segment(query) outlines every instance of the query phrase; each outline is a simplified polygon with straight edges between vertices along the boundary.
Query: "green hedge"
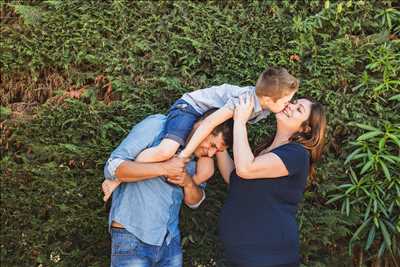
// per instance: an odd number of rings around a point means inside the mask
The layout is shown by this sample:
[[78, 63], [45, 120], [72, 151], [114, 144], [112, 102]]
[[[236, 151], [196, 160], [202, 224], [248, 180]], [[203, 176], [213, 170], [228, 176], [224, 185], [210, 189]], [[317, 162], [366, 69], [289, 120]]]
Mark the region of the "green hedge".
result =
[[[399, 7], [396, 1], [228, 1], [197, 2], [179, 1], [146, 2], [131, 1], [16, 1], [2, 4], [1, 40], [1, 149], [1, 266], [105, 266], [109, 264], [110, 244], [107, 228], [107, 212], [101, 198], [102, 167], [109, 154], [134, 124], [150, 114], [165, 112], [170, 104], [185, 92], [217, 84], [228, 83], [243, 85], [254, 84], [259, 74], [268, 66], [282, 65], [301, 80], [299, 95], [312, 96], [326, 106], [329, 120], [328, 139], [323, 161], [318, 168], [318, 182], [308, 187], [299, 215], [301, 231], [302, 261], [305, 266], [351, 266], [363, 250], [365, 263], [375, 262], [377, 254], [392, 265], [399, 252], [400, 178], [398, 164], [400, 152], [400, 121], [399, 106], [400, 83]], [[227, 193], [221, 177], [215, 176], [207, 189], [207, 200], [201, 209], [193, 211], [183, 207], [181, 218], [185, 266], [224, 266], [216, 230], [219, 211]], [[257, 143], [273, 132], [274, 118], [250, 128], [252, 143]], [[15, 118], [15, 104], [24, 101], [39, 102], [33, 116]], [[79, 99], [67, 98], [79, 90]], [[373, 190], [378, 190], [374, 197], [368, 196]]]

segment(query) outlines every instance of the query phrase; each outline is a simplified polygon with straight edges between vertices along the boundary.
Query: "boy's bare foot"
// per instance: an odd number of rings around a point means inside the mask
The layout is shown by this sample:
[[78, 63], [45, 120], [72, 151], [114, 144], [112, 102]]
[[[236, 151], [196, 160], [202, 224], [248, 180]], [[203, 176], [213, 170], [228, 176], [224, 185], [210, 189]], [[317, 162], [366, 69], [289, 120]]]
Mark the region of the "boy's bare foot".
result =
[[118, 180], [105, 180], [102, 184], [102, 190], [104, 194], [103, 199], [104, 202], [106, 202], [110, 197], [113, 191], [118, 187], [121, 182]]

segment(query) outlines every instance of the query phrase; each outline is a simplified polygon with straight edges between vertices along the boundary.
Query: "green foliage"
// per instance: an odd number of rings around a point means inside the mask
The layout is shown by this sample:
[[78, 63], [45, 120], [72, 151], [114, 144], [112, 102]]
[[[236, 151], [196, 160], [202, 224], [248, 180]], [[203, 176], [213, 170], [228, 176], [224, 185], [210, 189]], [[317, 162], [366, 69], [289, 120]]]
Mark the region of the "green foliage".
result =
[[[350, 240], [350, 249], [354, 243], [361, 240], [366, 251], [371, 250], [380, 256], [388, 250], [393, 255], [400, 255], [400, 248], [396, 245], [399, 241], [398, 236], [400, 232], [398, 226], [400, 219], [400, 173], [399, 169], [400, 161], [400, 124], [392, 124], [388, 122], [377, 127], [357, 123], [353, 125], [367, 132], [359, 136], [356, 141], [350, 143], [351, 152], [344, 163], [347, 164], [347, 183], [341, 183], [335, 190], [337, 193], [331, 195], [331, 199], [327, 203], [336, 201], [340, 201], [341, 211], [347, 215], [356, 214], [360, 217], [358, 227]], [[374, 242], [376, 246], [372, 246]]]
[[[3, 85], [27, 76], [29, 81], [47, 83], [46, 74], [54, 73], [68, 81], [64, 87], [55, 83], [48, 102], [40, 106], [31, 120], [14, 120], [14, 103], [2, 102], [1, 111], [0, 169], [1, 175], [1, 261], [3, 266], [103, 266], [109, 263], [109, 238], [106, 230], [107, 213], [101, 200], [100, 186], [104, 161], [133, 125], [149, 114], [165, 112], [172, 103], [185, 92], [217, 84], [228, 83], [243, 85], [254, 84], [258, 76], [267, 66], [282, 65], [301, 80], [299, 95], [309, 95], [326, 105], [329, 125], [327, 147], [318, 170], [318, 183], [310, 186], [299, 214], [301, 233], [302, 261], [305, 266], [351, 266], [352, 260], [347, 248], [360, 244], [370, 257], [378, 253], [398, 257], [399, 218], [399, 177], [398, 160], [400, 75], [399, 14], [397, 1], [225, 1], [205, 2], [173, 1], [17, 1], [2, 4], [2, 12], [0, 48], [1, 79], [0, 94], [13, 94], [12, 102], [22, 102], [22, 94], [33, 94], [36, 89], [32, 84], [23, 85], [23, 91], [8, 92]], [[224, 266], [216, 230], [218, 215], [226, 194], [226, 189], [219, 176], [214, 178], [208, 190], [205, 206], [195, 211], [184, 208], [180, 217], [186, 266]], [[273, 132], [273, 116], [266, 121], [250, 128], [251, 143], [259, 143]], [[65, 98], [71, 90], [83, 89], [78, 99]], [[106, 101], [106, 90], [110, 101]]]
[[12, 112], [10, 108], [2, 106], [0, 106], [0, 119], [3, 120], [4, 120], [9, 117]]

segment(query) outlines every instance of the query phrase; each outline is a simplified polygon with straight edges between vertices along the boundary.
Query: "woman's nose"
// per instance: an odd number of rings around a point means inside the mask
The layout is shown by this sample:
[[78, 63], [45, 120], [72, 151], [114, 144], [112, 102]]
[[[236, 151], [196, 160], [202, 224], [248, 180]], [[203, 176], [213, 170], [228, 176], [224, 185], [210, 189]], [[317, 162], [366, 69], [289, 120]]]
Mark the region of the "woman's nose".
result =
[[293, 103], [289, 103], [287, 106], [287, 109], [290, 111], [293, 109], [294, 105]]

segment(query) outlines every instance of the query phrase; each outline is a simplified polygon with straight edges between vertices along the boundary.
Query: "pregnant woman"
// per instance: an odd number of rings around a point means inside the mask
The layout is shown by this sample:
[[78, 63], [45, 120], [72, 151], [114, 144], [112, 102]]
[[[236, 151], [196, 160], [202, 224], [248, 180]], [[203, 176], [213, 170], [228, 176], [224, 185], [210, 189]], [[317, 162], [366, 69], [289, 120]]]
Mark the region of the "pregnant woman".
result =
[[219, 233], [224, 249], [226, 258], [233, 267], [296, 267], [300, 265], [299, 241], [298, 226], [296, 220], [296, 214], [299, 203], [302, 199], [308, 177], [313, 175], [315, 162], [320, 158], [323, 145], [326, 120], [322, 105], [304, 98], [291, 103], [281, 112], [276, 114], [277, 128], [276, 134], [271, 144], [264, 144], [264, 148], [258, 155], [254, 156], [249, 145], [246, 124], [253, 107], [252, 99], [241, 99], [234, 113], [234, 130], [233, 161], [226, 151], [217, 153], [218, 165], [222, 176], [229, 185], [228, 196], [220, 214]]

